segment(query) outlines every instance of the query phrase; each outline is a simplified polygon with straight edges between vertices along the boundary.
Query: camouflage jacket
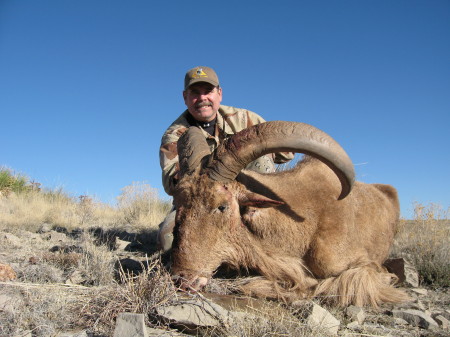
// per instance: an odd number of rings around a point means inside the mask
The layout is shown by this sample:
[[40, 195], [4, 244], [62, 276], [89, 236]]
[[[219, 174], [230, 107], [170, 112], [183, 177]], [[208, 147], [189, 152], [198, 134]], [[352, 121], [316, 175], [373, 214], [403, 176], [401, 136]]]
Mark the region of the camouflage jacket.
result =
[[[177, 142], [179, 138], [191, 125], [188, 120], [189, 114], [187, 109], [171, 124], [162, 137], [160, 151], [160, 165], [162, 169], [162, 180], [164, 188], [167, 194], [173, 195], [173, 190], [178, 178], [179, 165], [178, 161]], [[253, 125], [265, 122], [264, 119], [255, 113], [248, 110], [221, 105], [217, 117], [215, 132], [215, 136], [211, 135], [203, 129], [202, 130], [211, 150], [214, 151], [227, 135], [234, 134], [244, 129]], [[274, 155], [274, 161], [279, 164], [287, 162], [293, 158], [293, 153], [285, 152], [287, 153], [278, 153]]]

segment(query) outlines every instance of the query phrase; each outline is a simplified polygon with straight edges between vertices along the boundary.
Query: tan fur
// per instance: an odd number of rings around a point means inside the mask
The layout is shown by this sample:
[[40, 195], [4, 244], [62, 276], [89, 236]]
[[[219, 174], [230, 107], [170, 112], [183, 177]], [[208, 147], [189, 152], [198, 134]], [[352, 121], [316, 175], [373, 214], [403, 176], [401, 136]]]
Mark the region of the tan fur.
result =
[[351, 304], [358, 306], [370, 305], [376, 307], [383, 302], [389, 302], [391, 303], [402, 302], [409, 299], [404, 292], [391, 286], [398, 280], [395, 275], [381, 271], [380, 268], [372, 263], [372, 264], [346, 270], [336, 277], [330, 277], [321, 281], [314, 291], [313, 296], [317, 297], [319, 296], [325, 298], [326, 301], [343, 306]]
[[[263, 278], [253, 279], [240, 287], [244, 293], [290, 301], [311, 296], [325, 297], [330, 301], [339, 305], [355, 304], [377, 306], [384, 302], [399, 302], [407, 299], [407, 295], [392, 286], [394, 276], [386, 272], [381, 266], [388, 255], [394, 236], [399, 215], [399, 205], [396, 190], [388, 185], [356, 183], [351, 193], [344, 200], [336, 200], [340, 192], [340, 182], [329, 168], [317, 160], [307, 157], [291, 171], [265, 175], [249, 172], [240, 175], [239, 182], [218, 183], [198, 173], [182, 178], [173, 199], [178, 208], [173, 255], [173, 272], [185, 278], [210, 277], [222, 262], [234, 267], [256, 270]], [[273, 201], [284, 202], [280, 207]]]

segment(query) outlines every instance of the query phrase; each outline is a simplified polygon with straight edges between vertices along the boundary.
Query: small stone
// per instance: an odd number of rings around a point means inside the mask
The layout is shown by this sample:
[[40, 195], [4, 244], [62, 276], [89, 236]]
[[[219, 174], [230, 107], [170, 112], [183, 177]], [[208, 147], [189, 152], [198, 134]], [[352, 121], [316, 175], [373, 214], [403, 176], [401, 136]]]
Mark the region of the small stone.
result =
[[347, 325], [346, 327], [351, 330], [357, 330], [360, 326], [360, 324], [356, 321], [354, 321], [348, 324]]
[[423, 311], [425, 311], [427, 308], [426, 307], [421, 300], [417, 299], [416, 303], [415, 303], [411, 305], [411, 309], [417, 309]]
[[113, 337], [148, 337], [147, 330], [145, 326], [144, 314], [128, 313], [121, 313], [117, 318], [116, 325]]
[[420, 295], [422, 295], [426, 296], [428, 293], [427, 289], [419, 288], [412, 288], [411, 290], [416, 293]]
[[38, 231], [36, 232], [41, 233], [46, 233], [51, 231], [53, 226], [51, 224], [47, 223], [43, 223], [40, 227]]
[[419, 280], [418, 273], [415, 267], [410, 262], [403, 258], [397, 258], [393, 259], [389, 259], [384, 262], [384, 266], [386, 267], [389, 272], [395, 274], [398, 278], [400, 283], [404, 283], [404, 284], [415, 288], [419, 287]]
[[125, 251], [126, 248], [131, 242], [119, 239], [119, 237], [116, 237], [116, 250], [123, 251]]
[[410, 309], [411, 310], [393, 310], [393, 317], [397, 318], [401, 318], [407, 321], [411, 325], [427, 329], [435, 327], [438, 327], [438, 325], [432, 318], [432, 317], [423, 312], [418, 310], [414, 310]]
[[181, 325], [194, 329], [198, 327], [214, 327], [219, 325], [221, 320], [227, 321], [230, 313], [222, 307], [210, 301], [190, 300], [180, 302], [170, 305], [158, 307], [157, 309], [157, 313], [164, 321]]
[[310, 314], [307, 319], [307, 326], [313, 330], [319, 331], [327, 335], [332, 335], [336, 336], [340, 326], [340, 321], [336, 319], [333, 315], [319, 305], [313, 304]]
[[394, 318], [394, 323], [397, 325], [408, 325], [409, 323], [405, 320], [401, 318], [397, 317]]
[[355, 305], [350, 305], [350, 306], [346, 308], [346, 315], [349, 319], [353, 321], [357, 321], [359, 324], [363, 324], [364, 320], [365, 322], [366, 315], [364, 311], [361, 307], [353, 306]]
[[438, 316], [434, 317], [435, 321], [440, 325], [442, 329], [448, 331], [450, 326], [450, 321], [443, 316], [441, 315], [436, 315]]

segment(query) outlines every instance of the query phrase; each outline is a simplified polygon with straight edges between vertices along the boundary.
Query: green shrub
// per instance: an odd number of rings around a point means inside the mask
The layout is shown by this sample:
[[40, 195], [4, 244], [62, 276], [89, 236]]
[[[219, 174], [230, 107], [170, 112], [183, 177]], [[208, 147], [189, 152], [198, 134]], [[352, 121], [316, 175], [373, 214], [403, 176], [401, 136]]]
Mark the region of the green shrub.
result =
[[28, 179], [24, 176], [12, 173], [11, 170], [4, 168], [0, 168], [0, 192], [6, 195], [12, 192], [17, 193], [21, 193], [30, 190], [30, 186], [28, 183]]

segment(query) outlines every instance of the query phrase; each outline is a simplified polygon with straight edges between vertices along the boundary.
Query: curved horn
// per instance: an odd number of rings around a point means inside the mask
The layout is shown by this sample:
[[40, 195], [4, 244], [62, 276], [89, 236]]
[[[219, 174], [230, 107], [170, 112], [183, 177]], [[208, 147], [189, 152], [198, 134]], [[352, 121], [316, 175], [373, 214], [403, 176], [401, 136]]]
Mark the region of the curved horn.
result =
[[201, 165], [203, 158], [210, 155], [211, 151], [201, 130], [199, 127], [190, 127], [179, 139], [177, 143], [177, 149], [179, 157], [180, 171], [181, 176], [185, 174], [193, 171]]
[[295, 152], [307, 154], [320, 159], [333, 170], [341, 182], [342, 190], [338, 199], [342, 199], [350, 193], [355, 179], [354, 167], [351, 160], [343, 148], [332, 138], [324, 132], [308, 124], [293, 122], [274, 121], [260, 124], [250, 127], [230, 137], [214, 152], [211, 163], [208, 167], [208, 174], [211, 179], [226, 182], [234, 180], [242, 169], [246, 167], [249, 163], [266, 154], [280, 152]]

